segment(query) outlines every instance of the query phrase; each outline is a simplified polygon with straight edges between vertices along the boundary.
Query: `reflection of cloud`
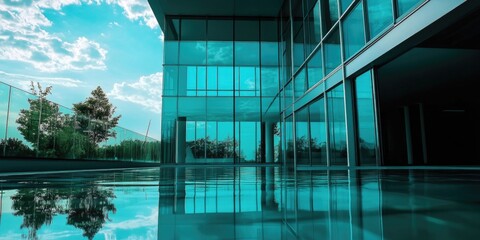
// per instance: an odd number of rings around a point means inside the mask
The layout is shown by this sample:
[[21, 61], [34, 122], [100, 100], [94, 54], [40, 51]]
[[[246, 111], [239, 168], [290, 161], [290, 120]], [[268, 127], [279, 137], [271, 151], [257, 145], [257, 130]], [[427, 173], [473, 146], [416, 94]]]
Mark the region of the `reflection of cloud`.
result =
[[107, 94], [116, 99], [140, 105], [156, 113], [161, 113], [161, 99], [163, 80], [163, 72], [158, 72], [147, 76], [142, 76], [139, 80], [133, 83], [122, 82], [120, 83], [115, 83], [112, 90]]
[[12, 84], [20, 85], [23, 90], [29, 91], [31, 81], [35, 82], [39, 82], [43, 86], [48, 86], [50, 85], [68, 87], [78, 87], [81, 81], [75, 79], [58, 77], [42, 77], [34, 76], [19, 74], [14, 74], [0, 71], [0, 81], [9, 82]]
[[[115, 231], [120, 230], [132, 230], [142, 228], [148, 228], [153, 231], [152, 227], [157, 229], [158, 221], [158, 208], [152, 208], [150, 214], [146, 216], [142, 215], [136, 215], [134, 219], [127, 220], [115, 223], [113, 222], [106, 223], [103, 230], [100, 232], [104, 234], [106, 239], [116, 239], [115, 235]], [[148, 230], [147, 234], [147, 239], [154, 239], [148, 237], [148, 236], [152, 234]], [[146, 239], [142, 237], [143, 238], [133, 238], [136, 239]]]
[[80, 233], [76, 231], [70, 231], [64, 230], [66, 231], [50, 232], [45, 232], [40, 234], [40, 232], [38, 235], [39, 239], [66, 239], [74, 237], [81, 237], [81, 233]]

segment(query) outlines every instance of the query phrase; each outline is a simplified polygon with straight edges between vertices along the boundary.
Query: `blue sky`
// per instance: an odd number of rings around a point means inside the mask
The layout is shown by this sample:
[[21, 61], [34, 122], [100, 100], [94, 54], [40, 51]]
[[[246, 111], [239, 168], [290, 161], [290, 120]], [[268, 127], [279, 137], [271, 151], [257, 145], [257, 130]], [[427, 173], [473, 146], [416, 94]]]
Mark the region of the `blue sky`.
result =
[[145, 135], [148, 122], [152, 121], [149, 136], [160, 138], [161, 85], [163, 78], [162, 68], [163, 58], [163, 34], [146, 0], [0, 0], [0, 81], [28, 91], [30, 81], [39, 82], [44, 86], [53, 86], [53, 91], [49, 99], [69, 108], [73, 104], [84, 100], [95, 87], [101, 86], [108, 95], [111, 101], [117, 108], [117, 114], [123, 115], [118, 125]]

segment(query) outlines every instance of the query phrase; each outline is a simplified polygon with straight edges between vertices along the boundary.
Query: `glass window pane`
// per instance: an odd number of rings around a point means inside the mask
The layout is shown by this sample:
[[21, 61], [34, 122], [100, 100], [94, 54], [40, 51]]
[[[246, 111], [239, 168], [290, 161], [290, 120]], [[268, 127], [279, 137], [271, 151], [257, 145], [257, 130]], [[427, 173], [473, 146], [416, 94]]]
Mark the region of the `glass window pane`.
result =
[[178, 46], [179, 42], [177, 41], [165, 41], [164, 44], [164, 54], [165, 64], [178, 64]]
[[370, 34], [370, 40], [377, 35], [389, 25], [393, 22], [392, 9], [392, 2], [383, 0], [367, 0], [367, 5], [368, 19]]
[[[354, 0], [340, 0], [341, 8], [342, 13], [346, 11], [346, 10], [352, 2]], [[382, 0], [384, 1], [386, 0]], [[391, 0], [387, 0], [389, 1]]]
[[206, 40], [206, 20], [200, 19], [182, 19], [181, 22], [181, 41], [193, 41]]
[[324, 1], [320, 1], [321, 5], [322, 17], [322, 29], [323, 35], [326, 35], [328, 32], [333, 26], [338, 19], [338, 5], [337, 0], [322, 0]]
[[307, 50], [307, 56], [311, 53], [321, 40], [320, 13], [319, 6], [319, 2], [317, 2], [315, 6], [310, 12], [307, 17], [306, 22], [306, 29], [307, 27], [306, 34], [306, 42], [308, 43]]
[[309, 106], [310, 114], [310, 132], [311, 140], [310, 138], [311, 148], [311, 159], [312, 165], [327, 165], [326, 141], [327, 137], [326, 128], [327, 124], [326, 123], [325, 114], [324, 97], [314, 102]]
[[285, 157], [286, 165], [292, 167], [294, 163], [294, 147], [293, 126], [293, 119], [291, 115], [290, 117], [286, 118], [285, 121], [285, 133], [284, 137], [285, 147], [284, 145], [285, 153]]
[[376, 165], [376, 146], [377, 144], [376, 135], [374, 106], [371, 73], [370, 71], [369, 71], [356, 78], [355, 83], [355, 89], [357, 113], [357, 127], [358, 133], [359, 155], [361, 165]]
[[415, 6], [419, 3], [423, 1], [424, 0], [397, 0], [398, 17], [399, 16], [401, 16], [407, 13], [408, 12]]
[[343, 39], [345, 59], [349, 58], [364, 46], [365, 42], [364, 26], [363, 17], [362, 4], [360, 3], [350, 12], [343, 23]]
[[301, 97], [306, 90], [306, 77], [305, 68], [302, 68], [302, 69], [297, 75], [294, 80], [295, 86], [295, 90], [294, 88], [295, 94], [295, 98]]
[[217, 76], [218, 72], [217, 71], [217, 67], [207, 67], [207, 95], [210, 96], [216, 96], [217, 94], [218, 84], [218, 80]]
[[180, 44], [180, 50], [179, 63], [182, 65], [202, 65], [206, 64], [206, 42], [204, 41], [181, 41]]
[[336, 87], [328, 92], [327, 93], [327, 111], [329, 134], [329, 149], [330, 165], [347, 165], [346, 135], [346, 131], [344, 105], [344, 97], [343, 84], [341, 84]]
[[309, 61], [307, 65], [308, 69], [308, 88], [310, 88], [318, 82], [323, 78], [322, 55], [322, 49], [318, 49], [318, 50]]
[[295, 127], [296, 135], [295, 143], [296, 145], [296, 160], [297, 164], [310, 164], [309, 154], [310, 148], [309, 126], [308, 119], [309, 116], [308, 107], [306, 107], [296, 112], [295, 120], [296, 122], [296, 129]]
[[325, 59], [325, 66], [326, 74], [330, 73], [332, 71], [338, 66], [340, 65], [341, 61], [340, 40], [338, 28], [332, 32], [332, 33], [325, 41], [324, 45]]

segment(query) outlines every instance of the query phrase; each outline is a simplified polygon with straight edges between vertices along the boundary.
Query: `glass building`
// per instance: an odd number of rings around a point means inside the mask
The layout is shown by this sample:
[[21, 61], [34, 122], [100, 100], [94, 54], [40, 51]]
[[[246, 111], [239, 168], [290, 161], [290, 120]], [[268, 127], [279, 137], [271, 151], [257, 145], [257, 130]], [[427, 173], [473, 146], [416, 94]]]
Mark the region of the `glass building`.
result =
[[479, 2], [456, 0], [276, 0], [250, 1], [183, 1], [150, 0], [150, 4], [165, 34], [164, 70], [161, 150], [163, 163], [282, 163], [289, 166], [456, 165], [479, 165], [480, 156], [476, 150], [480, 145], [478, 122], [480, 114], [480, 103], [474, 92], [474, 81], [479, 75]]

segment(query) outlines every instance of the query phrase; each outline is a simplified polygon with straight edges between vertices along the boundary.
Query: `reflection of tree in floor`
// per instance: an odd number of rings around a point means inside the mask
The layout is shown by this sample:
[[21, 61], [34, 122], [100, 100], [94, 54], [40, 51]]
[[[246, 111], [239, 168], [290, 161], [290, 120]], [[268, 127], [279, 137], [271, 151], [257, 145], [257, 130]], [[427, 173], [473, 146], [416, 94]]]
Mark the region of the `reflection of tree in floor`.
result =
[[64, 188], [52, 189], [45, 188], [39, 189], [19, 189], [16, 194], [11, 197], [13, 201], [12, 207], [15, 216], [23, 216], [23, 222], [20, 228], [28, 228], [28, 236], [24, 236], [29, 239], [38, 239], [37, 232], [44, 224], [51, 225], [54, 216], [63, 214], [67, 214], [67, 224], [71, 225], [77, 228], [82, 229], [84, 238], [92, 239], [99, 232], [106, 220], [110, 220], [108, 216], [109, 212], [115, 213], [116, 209], [112, 201], [115, 197], [112, 189], [101, 189], [96, 186], [92, 186], [74, 189], [68, 189]]

